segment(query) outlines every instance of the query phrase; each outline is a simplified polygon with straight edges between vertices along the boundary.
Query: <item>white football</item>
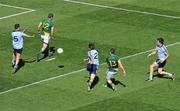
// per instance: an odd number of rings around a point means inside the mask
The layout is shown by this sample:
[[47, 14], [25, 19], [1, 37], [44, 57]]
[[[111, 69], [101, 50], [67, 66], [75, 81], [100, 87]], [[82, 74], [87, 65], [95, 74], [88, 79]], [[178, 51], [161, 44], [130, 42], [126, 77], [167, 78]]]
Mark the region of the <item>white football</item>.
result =
[[59, 54], [63, 53], [63, 48], [58, 48], [57, 51], [58, 55]]

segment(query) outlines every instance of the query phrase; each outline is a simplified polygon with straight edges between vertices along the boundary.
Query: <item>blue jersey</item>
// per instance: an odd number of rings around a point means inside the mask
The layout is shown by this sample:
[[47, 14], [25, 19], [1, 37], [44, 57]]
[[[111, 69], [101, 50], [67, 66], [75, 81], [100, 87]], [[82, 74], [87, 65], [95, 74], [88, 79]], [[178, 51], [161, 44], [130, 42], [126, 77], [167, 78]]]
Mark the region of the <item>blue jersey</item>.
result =
[[163, 60], [165, 60], [166, 56], [167, 56], [168, 52], [167, 48], [163, 45], [164, 46], [159, 47], [161, 46], [156, 46], [156, 50], [158, 55], [158, 59]]
[[99, 65], [99, 56], [97, 51], [95, 50], [92, 50], [88, 51], [88, 63], [92, 64]]
[[22, 49], [23, 47], [23, 39], [25, 35], [26, 37], [26, 34], [22, 32], [18, 31], [14, 31], [16, 32], [12, 32], [12, 44], [14, 49]]

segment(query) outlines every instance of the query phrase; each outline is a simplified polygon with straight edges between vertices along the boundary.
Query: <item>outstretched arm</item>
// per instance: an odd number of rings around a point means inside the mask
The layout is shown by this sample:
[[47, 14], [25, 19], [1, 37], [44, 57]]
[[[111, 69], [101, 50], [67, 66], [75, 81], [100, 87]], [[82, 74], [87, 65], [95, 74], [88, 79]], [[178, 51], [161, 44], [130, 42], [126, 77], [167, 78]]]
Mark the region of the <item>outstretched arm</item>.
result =
[[157, 54], [157, 50], [154, 49], [150, 54], [148, 54], [147, 58], [148, 56], [148, 58], [153, 55]]

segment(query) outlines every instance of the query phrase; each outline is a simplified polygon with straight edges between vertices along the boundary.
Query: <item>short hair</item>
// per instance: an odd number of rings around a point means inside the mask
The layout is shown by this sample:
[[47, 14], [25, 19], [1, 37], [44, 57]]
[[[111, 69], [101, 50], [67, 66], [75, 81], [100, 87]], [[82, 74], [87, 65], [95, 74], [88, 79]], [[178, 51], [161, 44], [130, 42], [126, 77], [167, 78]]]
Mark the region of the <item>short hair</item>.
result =
[[91, 50], [95, 49], [95, 44], [93, 43], [89, 43], [89, 45], [88, 45]]
[[48, 16], [48, 18], [53, 18], [54, 16], [54, 14], [53, 13], [49, 13]]
[[115, 54], [116, 50], [113, 48], [111, 48], [110, 51], [111, 54]]
[[164, 40], [161, 36], [161, 38], [157, 38], [157, 42], [158, 41], [162, 44], [164, 44]]
[[20, 27], [20, 24], [15, 24], [14, 27], [15, 31], [16, 30]]

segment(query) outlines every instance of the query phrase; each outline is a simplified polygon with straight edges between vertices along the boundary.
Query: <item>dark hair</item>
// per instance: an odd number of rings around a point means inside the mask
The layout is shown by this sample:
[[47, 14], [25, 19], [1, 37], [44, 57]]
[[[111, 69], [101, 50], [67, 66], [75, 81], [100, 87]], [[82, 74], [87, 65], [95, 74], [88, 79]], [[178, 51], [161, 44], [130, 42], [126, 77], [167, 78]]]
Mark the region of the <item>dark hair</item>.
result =
[[157, 42], [158, 41], [162, 44], [164, 44], [164, 39], [162, 38], [157, 38]]
[[48, 18], [53, 18], [54, 16], [54, 14], [53, 13], [49, 13], [48, 16]]
[[15, 31], [16, 30], [20, 27], [20, 24], [15, 24], [14, 27]]
[[95, 49], [95, 44], [93, 43], [89, 43], [89, 45], [88, 45], [91, 50]]
[[111, 54], [115, 54], [116, 50], [113, 48], [111, 48], [110, 51]]

